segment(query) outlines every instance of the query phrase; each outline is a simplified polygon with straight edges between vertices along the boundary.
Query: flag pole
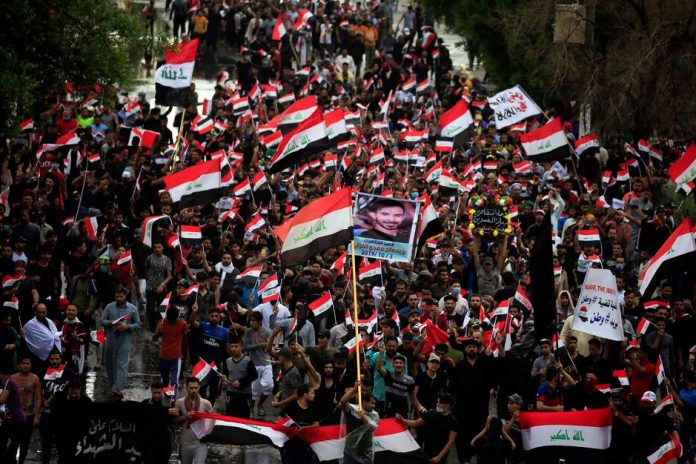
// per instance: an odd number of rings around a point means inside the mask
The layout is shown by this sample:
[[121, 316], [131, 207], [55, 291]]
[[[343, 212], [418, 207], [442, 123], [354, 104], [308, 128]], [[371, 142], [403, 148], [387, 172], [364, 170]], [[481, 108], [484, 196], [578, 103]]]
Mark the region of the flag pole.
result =
[[84, 171], [83, 172], [83, 184], [81, 190], [80, 196], [73, 223], [74, 222], [76, 223], [79, 215], [81, 204], [88, 175], [88, 171], [86, 170]]
[[[360, 336], [358, 324], [357, 280], [356, 271], [355, 248], [354, 240], [351, 240], [352, 277], [353, 297], [353, 309], [354, 327], [356, 347], [355, 354], [356, 352], [356, 380], [360, 382], [361, 376], [360, 347]], [[358, 396], [358, 411], [362, 411], [362, 388], [361, 383], [359, 383], [357, 392]]]
[[181, 140], [183, 138], [182, 134], [185, 121], [186, 112], [186, 108], [184, 108], [181, 114], [181, 118], [179, 130], [177, 134], [177, 139], [174, 153], [172, 156], [172, 171], [179, 158], [179, 152]]

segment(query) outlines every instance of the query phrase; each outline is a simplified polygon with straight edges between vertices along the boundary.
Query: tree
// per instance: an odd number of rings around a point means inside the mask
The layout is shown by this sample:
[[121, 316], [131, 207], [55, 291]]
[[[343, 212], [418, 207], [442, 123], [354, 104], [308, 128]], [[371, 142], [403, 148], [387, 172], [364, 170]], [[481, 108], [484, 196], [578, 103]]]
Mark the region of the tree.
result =
[[28, 116], [37, 116], [48, 105], [55, 102], [55, 96], [64, 92], [67, 83], [72, 83], [75, 89], [97, 85], [107, 89], [116, 84], [128, 84], [136, 73], [138, 63], [146, 44], [145, 26], [139, 16], [118, 8], [109, 0], [4, 0], [3, 5], [3, 26], [0, 30], [0, 129], [1, 135], [13, 134], [18, 119]]
[[656, 133], [676, 135], [693, 133], [696, 110], [696, 0], [669, 1], [649, 0], [581, 1], [591, 14], [584, 19], [586, 27], [591, 31], [585, 44], [554, 43], [553, 36], [556, 17], [556, 4], [563, 2], [552, 0], [498, 0], [483, 2], [476, 0], [456, 0], [457, 5], [441, 0], [424, 0], [425, 4], [456, 33], [473, 38], [479, 43], [487, 73], [498, 86], [505, 87], [519, 83], [536, 99], [549, 107], [554, 107], [565, 117], [576, 115], [577, 108], [590, 107], [593, 129], [605, 134], [627, 134], [637, 137], [647, 137]]

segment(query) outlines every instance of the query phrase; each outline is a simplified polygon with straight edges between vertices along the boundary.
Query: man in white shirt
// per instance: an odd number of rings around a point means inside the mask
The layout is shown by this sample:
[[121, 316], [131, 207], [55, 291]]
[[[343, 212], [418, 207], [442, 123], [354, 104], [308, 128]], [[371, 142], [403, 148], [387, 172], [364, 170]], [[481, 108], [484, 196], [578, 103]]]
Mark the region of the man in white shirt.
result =
[[274, 302], [269, 302], [260, 304], [253, 309], [254, 312], [257, 311], [262, 312], [263, 318], [262, 325], [270, 331], [279, 321], [293, 317], [287, 307], [277, 300]]
[[347, 63], [349, 72], [355, 75], [356, 71], [356, 65], [354, 60], [352, 56], [348, 54], [347, 49], [342, 47], [341, 53], [336, 59], [336, 69], [342, 69], [343, 63]]

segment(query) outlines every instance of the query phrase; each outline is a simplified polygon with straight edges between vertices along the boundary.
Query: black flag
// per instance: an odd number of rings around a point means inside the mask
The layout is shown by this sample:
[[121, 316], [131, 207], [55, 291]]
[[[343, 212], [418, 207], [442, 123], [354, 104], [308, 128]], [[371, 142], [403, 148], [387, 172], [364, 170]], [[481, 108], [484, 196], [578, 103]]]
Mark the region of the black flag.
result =
[[534, 310], [535, 326], [535, 338], [537, 342], [542, 338], [551, 338], [556, 331], [556, 319], [554, 283], [552, 238], [552, 228], [549, 214], [546, 214], [541, 225], [541, 229], [535, 239], [530, 258], [529, 274], [531, 279], [531, 302]]

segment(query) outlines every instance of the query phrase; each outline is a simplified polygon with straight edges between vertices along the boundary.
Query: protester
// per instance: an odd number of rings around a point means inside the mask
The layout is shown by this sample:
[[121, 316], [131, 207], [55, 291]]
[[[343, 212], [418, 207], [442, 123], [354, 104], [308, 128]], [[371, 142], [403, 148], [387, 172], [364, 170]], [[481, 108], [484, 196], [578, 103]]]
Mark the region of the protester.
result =
[[26, 418], [23, 410], [22, 399], [20, 388], [12, 377], [12, 367], [7, 365], [0, 365], [0, 383], [2, 386], [2, 392], [0, 392], [0, 406], [2, 406], [3, 417], [0, 426], [0, 452], [2, 454], [4, 462], [16, 462], [15, 456], [20, 445], [23, 440]]
[[107, 339], [104, 356], [107, 373], [113, 396], [123, 397], [122, 389], [126, 386], [128, 367], [132, 348], [132, 334], [140, 328], [139, 313], [131, 303], [126, 302], [127, 290], [122, 287], [115, 292], [115, 301], [107, 305], [102, 316], [101, 324], [106, 327], [106, 335]]
[[192, 415], [196, 412], [213, 412], [213, 408], [210, 402], [199, 395], [200, 381], [195, 377], [189, 377], [186, 381], [186, 395], [176, 401], [175, 405], [176, 415], [174, 419], [175, 423], [182, 424], [180, 457], [182, 464], [194, 464], [205, 463], [208, 451], [206, 444], [200, 442], [196, 435], [190, 428], [190, 424], [193, 420]]
[[[31, 358], [28, 356], [22, 356], [19, 361], [18, 366], [18, 372], [12, 375], [12, 379], [17, 385], [20, 391], [23, 410], [26, 419], [24, 424], [14, 424], [17, 428], [17, 442], [19, 451], [17, 462], [23, 464], [27, 456], [32, 435], [33, 429], [40, 424], [41, 416], [42, 395], [41, 382], [38, 376], [31, 372]], [[13, 460], [16, 452], [16, 449], [10, 453]]]

